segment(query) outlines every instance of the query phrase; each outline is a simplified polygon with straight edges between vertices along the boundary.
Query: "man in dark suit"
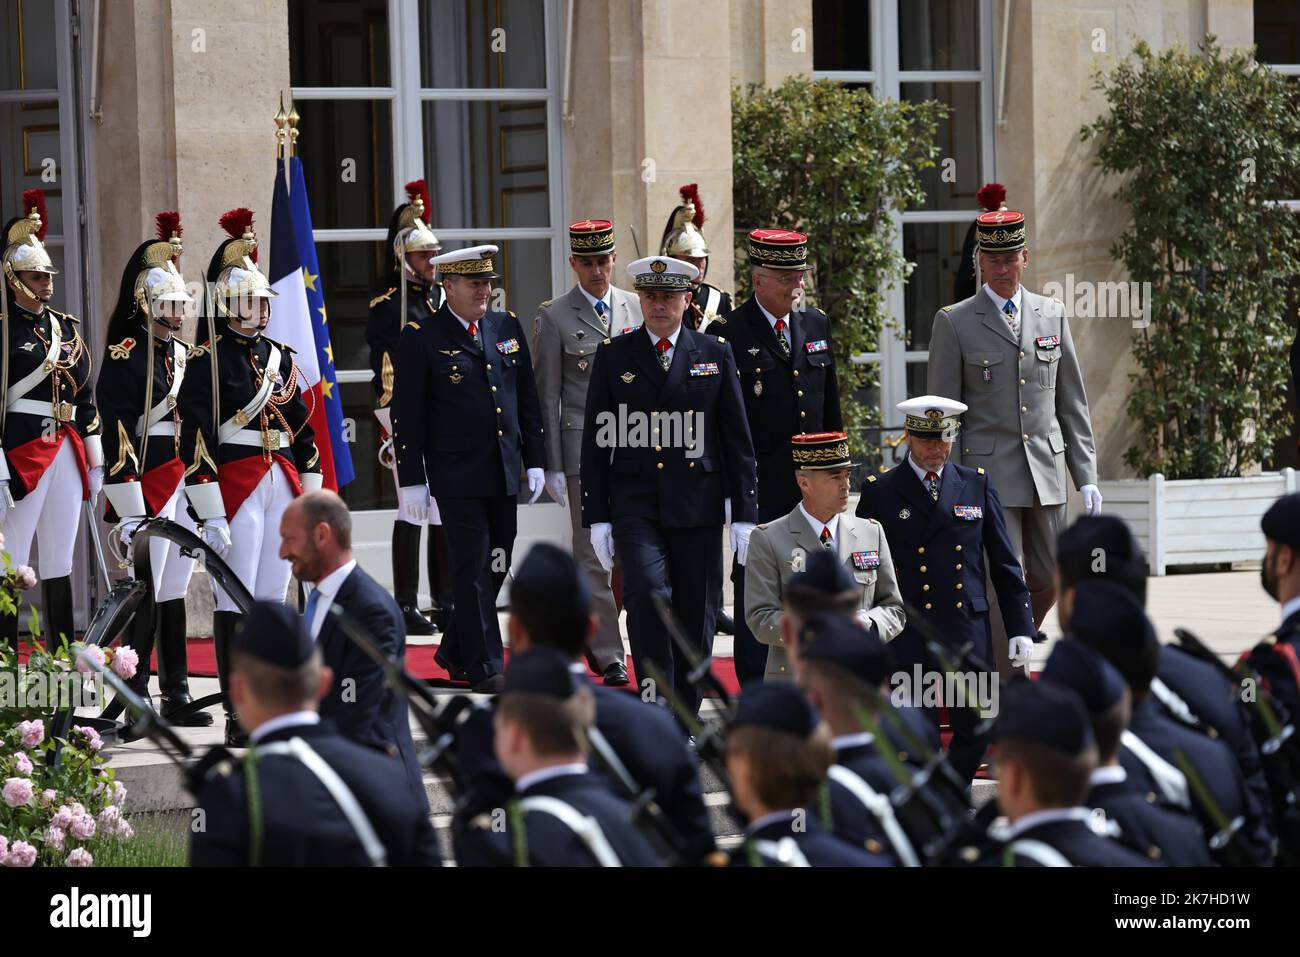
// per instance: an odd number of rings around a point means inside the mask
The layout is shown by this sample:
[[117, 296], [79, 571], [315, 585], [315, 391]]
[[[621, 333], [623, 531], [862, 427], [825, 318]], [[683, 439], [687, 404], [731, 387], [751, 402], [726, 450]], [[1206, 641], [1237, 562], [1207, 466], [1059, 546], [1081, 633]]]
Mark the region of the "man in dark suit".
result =
[[403, 769], [396, 760], [345, 738], [316, 712], [333, 679], [297, 613], [283, 604], [258, 603], [232, 639], [230, 689], [241, 722], [250, 735], [252, 760], [227, 762], [212, 769], [198, 795], [204, 826], [193, 830], [189, 856], [193, 866], [439, 866], [439, 851], [426, 804], [414, 801], [405, 785]]
[[381, 668], [342, 632], [327, 611], [335, 604], [364, 630], [387, 655], [399, 665], [404, 661], [406, 636], [402, 611], [388, 592], [358, 566], [351, 549], [351, 516], [343, 500], [334, 492], [320, 490], [298, 498], [285, 510], [280, 527], [281, 540], [280, 557], [291, 562], [296, 580], [314, 585], [302, 614], [310, 635], [321, 648], [324, 663], [335, 675], [334, 686], [320, 704], [321, 716], [332, 720], [345, 737], [389, 754], [403, 762], [413, 799], [428, 806], [410, 727], [405, 699], [386, 684]]
[[686, 635], [704, 657], [710, 656], [721, 587], [721, 527], [730, 520], [732, 546], [743, 558], [756, 517], [756, 477], [753, 450], [733, 353], [725, 340], [686, 329], [682, 323], [695, 266], [667, 257], [647, 257], [629, 265], [645, 319], [642, 330], [607, 341], [597, 351], [587, 397], [581, 465], [583, 525], [590, 528], [592, 544], [604, 567], [612, 568], [615, 547], [623, 558], [627, 630], [639, 683], [647, 681], [646, 661], [655, 661], [689, 707], [698, 708], [699, 692], [685, 680], [689, 667], [674, 650], [654, 607], [653, 595], [668, 596]]
[[[776, 229], [755, 229], [747, 237], [754, 294], [725, 320], [710, 327], [711, 332], [727, 336], [740, 371], [741, 389], [755, 450], [758, 481], [758, 522], [771, 522], [790, 514], [802, 497], [790, 461], [790, 437], [802, 433], [840, 432], [843, 427], [829, 318], [817, 308], [802, 306], [807, 260], [807, 237], [801, 233]], [[745, 573], [741, 563], [733, 560], [732, 575], [736, 611], [735, 666], [741, 684], [763, 680], [768, 662], [768, 646], [757, 640], [746, 622]]]
[[[984, 470], [963, 467], [948, 461], [959, 427], [958, 417], [966, 408], [961, 402], [937, 396], [922, 396], [897, 405], [904, 414], [909, 453], [905, 460], [883, 476], [870, 475], [862, 487], [856, 514], [882, 523], [895, 561], [898, 586], [909, 607], [907, 628], [890, 643], [897, 667], [901, 672], [943, 673], [911, 619], [915, 614], [958, 644], [968, 643], [987, 666], [994, 664], [985, 571], [986, 552], [989, 574], [1011, 641], [1010, 657], [1027, 668], [1036, 630], [1033, 625], [1029, 596], [1022, 571], [1008, 538], [998, 496]], [[977, 711], [946, 700], [953, 735], [948, 754], [955, 769], [969, 780], [978, 769], [988, 742], [975, 733], [981, 717]], [[930, 708], [934, 721], [938, 721], [937, 709]]]
[[454, 614], [435, 660], [454, 677], [470, 681], [477, 693], [497, 693], [502, 686], [503, 653], [495, 599], [508, 574], [517, 526], [517, 497], [525, 470], [531, 505], [543, 492], [545, 455], [541, 410], [526, 338], [514, 313], [488, 311], [497, 247], [487, 244], [435, 257], [446, 299], [428, 324], [410, 320], [402, 331], [392, 415], [402, 507], [417, 522], [428, 514], [430, 494], [437, 500], [453, 561]]

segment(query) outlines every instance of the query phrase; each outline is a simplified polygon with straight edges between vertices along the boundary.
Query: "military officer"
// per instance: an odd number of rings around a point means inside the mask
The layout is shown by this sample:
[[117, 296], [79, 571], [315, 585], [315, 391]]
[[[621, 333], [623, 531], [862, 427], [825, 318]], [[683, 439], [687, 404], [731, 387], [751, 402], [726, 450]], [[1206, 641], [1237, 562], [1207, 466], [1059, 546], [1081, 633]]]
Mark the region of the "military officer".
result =
[[604, 567], [612, 568], [615, 548], [622, 557], [628, 635], [639, 682], [647, 681], [646, 660], [654, 660], [689, 707], [699, 708], [699, 691], [687, 680], [689, 665], [676, 654], [655, 610], [653, 595], [668, 597], [685, 633], [704, 657], [710, 656], [721, 587], [721, 527], [729, 520], [731, 543], [743, 560], [756, 516], [756, 469], [734, 356], [726, 341], [685, 328], [682, 319], [696, 267], [677, 259], [657, 256], [640, 259], [629, 266], [645, 319], [642, 331], [608, 340], [597, 351], [588, 392], [581, 461], [583, 524]]
[[[442, 304], [442, 288], [436, 284], [433, 260], [442, 246], [426, 224], [429, 207], [427, 187], [423, 179], [406, 184], [408, 201], [399, 205], [390, 219], [386, 247], [394, 254], [385, 289], [371, 300], [366, 332], [376, 396], [375, 415], [381, 426], [380, 463], [392, 471], [395, 488], [399, 486], [392, 446], [391, 403], [395, 386], [396, 359], [400, 332], [408, 320], [427, 322]], [[395, 599], [402, 610], [407, 635], [430, 635], [435, 630], [420, 612], [418, 602], [420, 525], [399, 509], [393, 530], [391, 550]], [[435, 619], [445, 633], [453, 602], [446, 540], [436, 502], [431, 502], [427, 557], [430, 591], [436, 607]]]
[[[57, 272], [42, 241], [48, 227], [43, 191], [31, 188], [22, 194], [25, 214], [6, 222], [3, 234], [4, 295], [0, 296], [3, 364], [0, 386], [6, 397], [0, 412], [0, 525], [13, 566], [28, 564], [34, 537], [39, 539], [38, 574], [43, 583], [44, 630], [53, 645], [74, 637], [71, 573], [82, 501], [95, 503], [103, 483], [101, 420], [94, 403], [91, 382], [93, 363], [75, 317], [50, 307]], [[16, 647], [19, 616], [0, 616], [0, 639]]]
[[[690, 263], [699, 271], [697, 277], [691, 281], [691, 301], [682, 321], [694, 331], [708, 331], [716, 335], [727, 335], [726, 322], [732, 311], [731, 299], [727, 293], [704, 281], [708, 268], [710, 252], [701, 230], [706, 219], [697, 184], [686, 184], [678, 191], [683, 202], [675, 208], [666, 225], [659, 250], [660, 256], [676, 258]], [[718, 322], [718, 328], [709, 328]]]
[[1286, 707], [1293, 719], [1300, 720], [1300, 493], [1292, 493], [1279, 499], [1265, 513], [1260, 523], [1266, 539], [1266, 550], [1261, 571], [1262, 584], [1269, 595], [1280, 604], [1281, 626], [1250, 653], [1251, 662], [1268, 680], [1273, 693]]
[[230, 688], [241, 718], [250, 732], [252, 745], [242, 761], [231, 760], [215, 765], [198, 794], [204, 827], [192, 829], [189, 863], [196, 866], [440, 866], [438, 842], [426, 808], [409, 791], [401, 763], [385, 753], [348, 740], [318, 714], [320, 700], [328, 693], [333, 678], [297, 612], [283, 604], [259, 602], [232, 642]]
[[[1019, 564], [1007, 536], [998, 493], [982, 467], [966, 467], [947, 461], [960, 427], [958, 416], [967, 410], [965, 404], [938, 396], [923, 396], [900, 403], [909, 450], [906, 460], [882, 476], [870, 475], [862, 487], [856, 515], [879, 520], [896, 557], [896, 568], [903, 599], [932, 625], [958, 645], [969, 642], [975, 654], [990, 664], [993, 659], [986, 568], [1013, 646], [1008, 653], [1027, 668], [1037, 630], [1033, 627], [1029, 597]], [[987, 742], [976, 734], [977, 712], [949, 700], [947, 706], [954, 733], [949, 746], [949, 761], [969, 781], [978, 770]], [[924, 672], [941, 671], [917, 628], [908, 627], [893, 641], [892, 650], [900, 671], [908, 671], [920, 664]], [[939, 712], [929, 709], [937, 722]]]
[[575, 556], [590, 579], [593, 603], [600, 623], [587, 656], [591, 668], [611, 686], [627, 685], [628, 678], [610, 572], [602, 567], [581, 524], [580, 458], [587, 391], [596, 349], [603, 340], [632, 332], [643, 323], [638, 296], [613, 286], [610, 280], [617, 261], [613, 224], [604, 220], [585, 220], [569, 224], [570, 264], [579, 280], [565, 296], [543, 303], [535, 324], [534, 368], [542, 408], [546, 442], [546, 483], [553, 500], [569, 507]]
[[1120, 741], [1127, 727], [1132, 702], [1122, 677], [1107, 661], [1079, 641], [1067, 638], [1056, 644], [1042, 672], [1041, 681], [1058, 684], [1075, 690], [1088, 712], [1098, 749], [1098, 765], [1092, 772], [1084, 805], [1101, 811], [1107, 823], [1107, 832], [1122, 844], [1156, 862], [1171, 866], [1212, 866], [1201, 828], [1189, 812], [1163, 801], [1155, 792], [1144, 791], [1126, 771], [1119, 760]]
[[[929, 349], [928, 392], [965, 403], [970, 409], [957, 461], [965, 466], [987, 468], [1003, 505], [1008, 534], [1023, 567], [1032, 600], [1035, 626], [1040, 625], [1056, 599], [1052, 584], [1055, 541], [1064, 521], [1067, 471], [1082, 493], [1088, 514], [1100, 514], [1095, 447], [1083, 380], [1063, 304], [1023, 289], [1020, 279], [1028, 263], [1025, 216], [1017, 211], [999, 210], [980, 215], [976, 221], [979, 272], [985, 282], [974, 296], [936, 313]], [[1005, 678], [1010, 666], [1002, 656], [1004, 642], [995, 642], [994, 650]], [[995, 621], [994, 637], [1005, 637]]]
[[[128, 562], [131, 558], [130, 534], [144, 518], [160, 516], [197, 531], [185, 505], [184, 476], [187, 464], [181, 453], [182, 434], [179, 398], [191, 347], [178, 336], [188, 303], [194, 302], [176, 265], [182, 250], [180, 216], [175, 210], [159, 213], [157, 239], [143, 242], [133, 251], [123, 272], [118, 299], [107, 325], [107, 344], [95, 393], [103, 424], [103, 447], [109, 464], [105, 494]], [[149, 591], [136, 610], [126, 642], [137, 651], [141, 663], [129, 685], [148, 703], [149, 660], [156, 644], [162, 714], [172, 722], [190, 726], [212, 725], [212, 716], [203, 711], [178, 718], [175, 713], [193, 700], [188, 689], [185, 598], [195, 562], [172, 543], [158, 537], [149, 542], [147, 567], [136, 572], [149, 581]]]
[[852, 575], [860, 592], [855, 616], [881, 640], [891, 641], [903, 631], [905, 619], [888, 541], [879, 521], [859, 518], [847, 513], [852, 464], [846, 433], [838, 432], [794, 435], [790, 440], [792, 463], [802, 498], [788, 514], [757, 526], [751, 537], [745, 567], [745, 619], [747, 628], [767, 650], [766, 680], [791, 680], [782, 629], [784, 594], [791, 576], [803, 569], [810, 554], [818, 550], [832, 551]]
[[542, 494], [545, 456], [542, 417], [527, 341], [515, 314], [487, 310], [493, 281], [501, 278], [493, 266], [498, 247], [482, 244], [435, 257], [446, 300], [429, 321], [408, 321], [401, 333], [392, 419], [402, 509], [417, 522], [428, 518], [431, 495], [438, 502], [451, 556], [455, 610], [436, 659], [453, 677], [470, 681], [478, 693], [499, 693], [502, 683], [503, 652], [495, 600], [508, 571], [517, 528], [517, 500], [524, 471], [531, 504]]
[[[749, 260], [754, 294], [729, 317], [724, 327], [741, 373], [741, 385], [758, 465], [759, 522], [773, 522], [797, 508], [802, 494], [789, 458], [790, 437], [798, 433], [839, 432], [843, 427], [829, 318], [816, 308], [802, 306], [808, 243], [806, 235], [786, 230], [756, 229], [748, 233]], [[732, 568], [737, 619], [734, 657], [739, 681], [761, 680], [771, 659], [768, 650], [746, 622], [746, 574], [737, 561]]]
[[[220, 553], [254, 598], [263, 601], [284, 601], [291, 574], [290, 564], [278, 556], [280, 518], [294, 496], [321, 488], [320, 460], [291, 347], [263, 336], [275, 293], [255, 262], [257, 246], [251, 209], [239, 208], [223, 214], [219, 221], [229, 236], [214, 253], [206, 273], [210, 294], [205, 343], [190, 353], [180, 394], [183, 458], [190, 463], [186, 470], [186, 493], [206, 542]], [[215, 585], [214, 636], [219, 678], [226, 694], [229, 648], [241, 615], [233, 600]], [[240, 746], [246, 739], [226, 697], [226, 741]]]

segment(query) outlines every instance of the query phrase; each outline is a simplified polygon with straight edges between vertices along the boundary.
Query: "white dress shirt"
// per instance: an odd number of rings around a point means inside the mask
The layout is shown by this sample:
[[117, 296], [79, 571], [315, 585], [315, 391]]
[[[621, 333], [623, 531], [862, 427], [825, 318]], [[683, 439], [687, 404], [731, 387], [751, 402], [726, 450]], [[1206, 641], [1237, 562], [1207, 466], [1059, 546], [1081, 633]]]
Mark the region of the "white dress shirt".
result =
[[[668, 363], [670, 367], [675, 353], [675, 347], [679, 337], [682, 326], [679, 324], [674, 332], [670, 335], [666, 337], [672, 346], [665, 352], [668, 357]], [[658, 343], [661, 337], [650, 331], [648, 324], [643, 324], [643, 327], [649, 337], [657, 355], [658, 355]]]
[[[927, 471], [919, 466], [912, 457], [909, 451], [907, 459], [909, 465], [918, 478], [928, 494], [929, 490], [928, 484], [926, 480]], [[944, 466], [941, 466], [935, 473], [941, 486]]]
[[610, 293], [608, 291], [605, 297], [599, 300], [586, 291], [579, 283], [576, 287], [591, 306], [594, 312], [600, 317], [600, 312], [596, 307], [597, 302], [603, 303], [604, 307], [604, 318], [607, 322], [611, 313]]
[[[755, 298], [755, 303], [766, 318], [775, 335], [779, 338], [784, 338], [788, 345], [792, 345], [792, 341], [790, 333], [790, 314], [779, 317], [774, 316], [767, 310]], [[775, 325], [778, 319], [783, 320], [785, 324], [785, 328], [783, 332], [777, 332]]]
[[324, 577], [316, 586], [315, 591], [319, 592], [320, 596], [313, 611], [313, 616], [309, 626], [310, 635], [315, 641], [318, 637], [329, 608], [343, 583], [357, 566], [357, 561], [353, 559], [345, 563]]
[[1283, 604], [1281, 610], [1281, 619], [1284, 622], [1292, 615], [1300, 610], [1300, 595]]
[[1120, 764], [1095, 768], [1090, 777], [1090, 788], [1103, 785], [1123, 783], [1127, 778], [1126, 770]]
[[854, 747], [871, 745], [875, 739], [874, 735], [869, 732], [859, 732], [834, 737], [831, 742], [832, 748], [836, 751]]
[[798, 508], [808, 522], [816, 539], [820, 541], [823, 528], [830, 529], [832, 547], [837, 547], [837, 535], [839, 514], [833, 515], [829, 523], [824, 523], [812, 516], [804, 507], [801, 501]]
[[1075, 807], [1071, 808], [1056, 808], [1030, 813], [1020, 818], [1007, 829], [1005, 838], [1009, 841], [1014, 839], [1033, 827], [1056, 821], [1079, 821], [1085, 823], [1089, 822], [1093, 815], [1092, 809], [1084, 807]]
[[[994, 303], [998, 310], [1004, 314], [1006, 300], [993, 291], [989, 284], [985, 283], [982, 288]], [[1019, 285], [1011, 298], [1015, 308], [1014, 316], [1020, 317], [1022, 309], [1022, 288]]]
[[[461, 325], [468, 334], [469, 332], [470, 321], [465, 319], [460, 316], [448, 305], [448, 309]], [[476, 335], [472, 337], [481, 344], [481, 338], [477, 333], [481, 332], [481, 319], [475, 323], [476, 329]]]
[[582, 761], [550, 766], [533, 771], [522, 776], [515, 783], [515, 792], [522, 792], [537, 784], [550, 779], [577, 774], [587, 774], [589, 765]]
[[255, 744], [266, 736], [276, 731], [292, 727], [319, 725], [320, 717], [316, 711], [303, 710], [280, 715], [270, 719], [262, 724], [249, 735], [250, 742]]

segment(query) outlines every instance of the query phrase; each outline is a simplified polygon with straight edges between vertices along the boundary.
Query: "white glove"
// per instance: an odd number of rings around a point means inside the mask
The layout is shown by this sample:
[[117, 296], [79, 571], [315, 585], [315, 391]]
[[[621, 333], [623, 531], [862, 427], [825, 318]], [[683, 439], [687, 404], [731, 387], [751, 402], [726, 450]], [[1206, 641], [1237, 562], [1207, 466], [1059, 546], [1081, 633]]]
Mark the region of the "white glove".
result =
[[870, 626], [871, 620], [866, 610], [866, 609], [859, 608], [855, 613], [854, 618], [862, 627], [866, 628]]
[[413, 524], [422, 525], [428, 522], [430, 510], [430, 496], [428, 485], [421, 485], [400, 487], [398, 491], [399, 507], [397, 519]]
[[735, 522], [730, 524], [729, 528], [730, 546], [736, 556], [738, 564], [743, 566], [746, 562], [748, 548], [750, 536], [755, 525], [749, 522]]
[[590, 531], [590, 541], [597, 557], [605, 571], [612, 571], [614, 564], [614, 544], [612, 532], [612, 524], [607, 522], [600, 522], [592, 525]]
[[103, 466], [98, 466], [90, 469], [88, 473], [88, 486], [89, 502], [92, 508], [96, 507], [98, 500], [103, 488], [104, 480], [104, 470]]
[[114, 528], [122, 545], [123, 555], [131, 555], [131, 541], [134, 534], [139, 527], [145, 520], [145, 516], [130, 516], [120, 520]]
[[545, 483], [547, 491], [554, 500], [564, 506], [567, 502], [567, 481], [563, 471], [546, 471], [545, 476]]
[[1032, 656], [1033, 642], [1031, 638], [1022, 636], [1009, 638], [1008, 655], [1009, 659], [1013, 666], [1022, 666], [1027, 667]]
[[219, 556], [224, 558], [231, 546], [232, 542], [230, 535], [228, 522], [225, 518], [215, 517], [204, 521], [201, 526], [201, 536], [205, 543], [216, 552]]
[[0, 527], [3, 527], [9, 511], [13, 505], [13, 501], [9, 491], [10, 479], [0, 479]]
[[1085, 510], [1089, 516], [1098, 516], [1101, 514], [1102, 496], [1097, 486], [1092, 484], [1085, 484], [1080, 490], [1083, 496]]
[[531, 494], [528, 504], [533, 504], [539, 499], [545, 485], [544, 470], [540, 468], [527, 468], [526, 475], [529, 490]]

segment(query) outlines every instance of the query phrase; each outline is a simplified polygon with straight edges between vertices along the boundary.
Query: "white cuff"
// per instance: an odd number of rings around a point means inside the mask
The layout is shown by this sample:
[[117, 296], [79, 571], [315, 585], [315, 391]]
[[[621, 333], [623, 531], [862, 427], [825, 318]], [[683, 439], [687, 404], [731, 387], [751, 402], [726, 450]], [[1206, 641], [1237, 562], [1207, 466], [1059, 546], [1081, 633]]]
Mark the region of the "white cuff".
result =
[[141, 482], [116, 482], [104, 486], [104, 492], [111, 506], [120, 519], [146, 516], [146, 509]]
[[226, 517], [226, 512], [219, 484], [215, 482], [206, 482], [186, 486], [185, 491], [190, 503], [200, 520], [205, 520]]
[[388, 407], [374, 409], [374, 414], [376, 418], [385, 430], [391, 435], [393, 431], [391, 424], [391, 409]]
[[0, 450], [0, 481], [6, 482], [10, 481], [10, 473], [7, 464], [7, 457], [1, 448]]
[[102, 439], [99, 434], [83, 437], [83, 444], [86, 455], [88, 470], [104, 466], [104, 460], [102, 446]]
[[302, 472], [299, 476], [304, 493], [320, 490], [323, 485], [323, 474], [316, 472]]

